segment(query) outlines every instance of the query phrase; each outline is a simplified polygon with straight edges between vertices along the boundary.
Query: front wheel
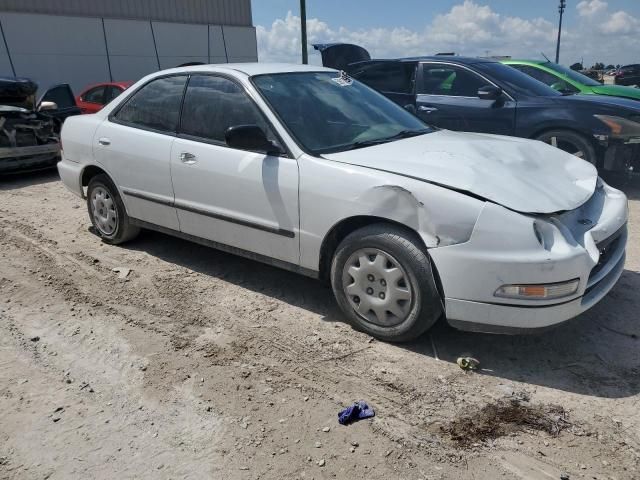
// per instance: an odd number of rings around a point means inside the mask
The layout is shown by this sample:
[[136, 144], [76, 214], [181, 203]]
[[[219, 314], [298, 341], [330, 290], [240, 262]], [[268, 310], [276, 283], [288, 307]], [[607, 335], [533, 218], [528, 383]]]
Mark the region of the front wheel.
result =
[[132, 239], [139, 234], [139, 228], [131, 224], [125, 208], [117, 189], [108, 176], [101, 174], [93, 177], [89, 182], [87, 193], [87, 204], [89, 216], [96, 231], [105, 243], [114, 244], [120, 244]]
[[432, 326], [442, 314], [442, 301], [436, 286], [430, 259], [414, 235], [395, 226], [386, 224], [374, 224], [351, 233], [338, 246], [332, 262], [331, 281], [334, 294], [339, 305], [354, 327], [384, 341], [403, 342], [415, 339]]
[[536, 139], [551, 145], [597, 166], [597, 155], [595, 149], [589, 140], [583, 136], [574, 132], [566, 130], [554, 130], [539, 135]]

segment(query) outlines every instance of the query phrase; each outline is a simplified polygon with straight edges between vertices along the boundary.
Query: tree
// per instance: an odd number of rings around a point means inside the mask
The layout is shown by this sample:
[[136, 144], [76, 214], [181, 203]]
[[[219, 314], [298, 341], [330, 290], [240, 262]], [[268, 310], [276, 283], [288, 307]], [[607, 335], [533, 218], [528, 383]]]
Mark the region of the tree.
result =
[[583, 66], [582, 63], [578, 62], [576, 62], [570, 66], [571, 69], [577, 71], [583, 70]]
[[604, 63], [600, 62], [596, 62], [592, 67], [592, 69], [597, 70], [604, 70], [605, 68], [605, 67]]
[[616, 68], [614, 65], [610, 64], [606, 66], [605, 69], [608, 70], [612, 70]]

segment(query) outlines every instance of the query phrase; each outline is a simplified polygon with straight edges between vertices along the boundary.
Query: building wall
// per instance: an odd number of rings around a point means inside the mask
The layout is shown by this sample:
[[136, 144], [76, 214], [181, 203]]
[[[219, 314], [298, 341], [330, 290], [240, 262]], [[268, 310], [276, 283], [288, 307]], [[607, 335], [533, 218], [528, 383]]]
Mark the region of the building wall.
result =
[[0, 11], [6, 11], [22, 13], [35, 13], [56, 15], [146, 20], [171, 22], [247, 26], [252, 26], [251, 1], [247, 0], [0, 0]]
[[[99, 4], [118, 5], [158, 5], [169, 8], [169, 3], [175, 7], [176, 1], [152, 0], [97, 2], [62, 0], [0, 0], [0, 25], [3, 34], [0, 40], [0, 76], [20, 76], [32, 78], [43, 88], [59, 83], [69, 83], [76, 94], [89, 84], [112, 80], [117, 81], [136, 80], [149, 73], [188, 62], [220, 63], [257, 61], [256, 33], [249, 17], [249, 24], [208, 24], [200, 22], [187, 23], [169, 22], [156, 19], [170, 16], [169, 10], [152, 12], [155, 19], [93, 17], [40, 13], [21, 13], [1, 10], [11, 4], [21, 5], [23, 9], [44, 10], [52, 5], [83, 5], [88, 12]], [[232, 0], [183, 0], [180, 4], [194, 7], [189, 14], [182, 12], [176, 18], [187, 18], [201, 7], [218, 5], [226, 8], [205, 10], [204, 18], [228, 18], [246, 23], [246, 9], [231, 5], [247, 5], [250, 17], [250, 2]], [[145, 12], [132, 8], [129, 17], [136, 17]], [[111, 14], [126, 13], [112, 9]], [[81, 7], [76, 12], [85, 11]]]

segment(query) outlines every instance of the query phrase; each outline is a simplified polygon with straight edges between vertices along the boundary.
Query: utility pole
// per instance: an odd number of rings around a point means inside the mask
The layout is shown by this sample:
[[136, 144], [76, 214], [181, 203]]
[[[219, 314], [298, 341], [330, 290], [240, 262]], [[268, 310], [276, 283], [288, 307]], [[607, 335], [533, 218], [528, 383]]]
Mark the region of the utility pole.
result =
[[301, 34], [302, 56], [302, 64], [308, 64], [307, 39], [307, 32], [306, 9], [306, 0], [300, 0], [300, 6], [301, 28]]
[[561, 38], [562, 22], [563, 16], [566, 6], [566, 0], [560, 0], [559, 7], [558, 6], [560, 16], [559, 17], [559, 24], [557, 44], [555, 62], [559, 64], [560, 46]]

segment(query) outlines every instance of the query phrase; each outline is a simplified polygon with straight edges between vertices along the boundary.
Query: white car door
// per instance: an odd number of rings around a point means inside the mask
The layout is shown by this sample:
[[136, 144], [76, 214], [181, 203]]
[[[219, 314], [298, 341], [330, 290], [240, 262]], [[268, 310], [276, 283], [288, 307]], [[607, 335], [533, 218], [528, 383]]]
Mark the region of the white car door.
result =
[[226, 145], [225, 134], [227, 127], [241, 125], [259, 125], [271, 139], [275, 137], [263, 115], [239, 83], [226, 77], [202, 74], [191, 76], [185, 96], [179, 133], [173, 145], [171, 165], [176, 208], [182, 232], [248, 251], [294, 264], [299, 264], [298, 166], [296, 159], [257, 152], [233, 149]]
[[94, 137], [94, 155], [98, 163], [102, 164], [115, 182], [121, 193], [129, 216], [141, 220], [175, 230], [180, 230], [176, 211], [173, 206], [174, 196], [170, 173], [171, 147], [174, 142], [179, 120], [181, 103], [187, 78], [185, 74], [154, 79], [136, 92], [109, 116], [98, 128]]

